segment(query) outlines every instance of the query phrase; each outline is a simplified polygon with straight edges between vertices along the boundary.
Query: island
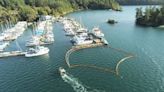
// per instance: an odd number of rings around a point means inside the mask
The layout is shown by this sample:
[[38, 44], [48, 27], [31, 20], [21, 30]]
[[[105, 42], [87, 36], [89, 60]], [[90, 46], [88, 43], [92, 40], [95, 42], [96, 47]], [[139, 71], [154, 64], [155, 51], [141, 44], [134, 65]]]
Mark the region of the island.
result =
[[118, 22], [112, 19], [108, 19], [107, 22], [109, 24], [113, 24], [118, 23]]
[[159, 8], [159, 7], [152, 6], [154, 7], [146, 7], [144, 11], [143, 12], [142, 8], [137, 8], [136, 11], [136, 25], [145, 26], [157, 27], [162, 26], [164, 25], [164, 5]]
[[104, 1], [98, 0], [0, 0], [0, 23], [6, 23], [7, 21], [11, 21], [16, 23], [18, 21], [25, 21], [32, 22], [37, 19], [39, 15], [49, 15], [54, 16], [56, 17], [61, 16], [68, 13], [80, 10], [85, 10], [89, 9], [93, 10], [100, 9], [112, 9], [118, 11], [122, 10], [118, 2], [114, 0], [102, 0]]

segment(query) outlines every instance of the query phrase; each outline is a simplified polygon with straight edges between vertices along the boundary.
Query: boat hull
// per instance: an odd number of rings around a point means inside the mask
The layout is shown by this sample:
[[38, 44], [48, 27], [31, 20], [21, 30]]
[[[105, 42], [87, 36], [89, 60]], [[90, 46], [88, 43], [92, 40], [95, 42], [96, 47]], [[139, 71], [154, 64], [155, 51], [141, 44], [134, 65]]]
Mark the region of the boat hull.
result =
[[45, 49], [47, 50], [36, 52], [38, 53], [30, 54], [26, 53], [25, 56], [26, 57], [34, 57], [44, 55], [49, 53], [49, 49]]
[[86, 41], [76, 42], [75, 41], [74, 45], [81, 45], [92, 44], [93, 42], [93, 40], [84, 40]]

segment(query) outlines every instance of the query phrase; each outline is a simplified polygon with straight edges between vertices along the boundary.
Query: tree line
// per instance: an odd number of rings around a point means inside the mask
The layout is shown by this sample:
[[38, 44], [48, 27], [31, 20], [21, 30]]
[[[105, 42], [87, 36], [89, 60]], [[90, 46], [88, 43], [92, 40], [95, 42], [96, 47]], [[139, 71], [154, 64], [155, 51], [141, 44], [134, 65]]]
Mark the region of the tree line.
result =
[[163, 4], [160, 8], [158, 7], [153, 6], [155, 7], [146, 7], [144, 11], [143, 12], [142, 8], [137, 8], [136, 11], [136, 24], [138, 25], [147, 26], [151, 26], [156, 27], [162, 25], [164, 25], [164, 6]]
[[0, 23], [2, 23], [6, 21], [16, 21], [20, 20], [25, 21], [33, 21], [40, 15], [50, 15], [57, 16], [62, 15], [69, 12], [74, 11], [81, 9], [108, 9], [119, 10], [121, 9], [119, 4], [114, 0], [0, 0]]
[[159, 4], [164, 3], [164, 0], [115, 0], [122, 5], [161, 5]]

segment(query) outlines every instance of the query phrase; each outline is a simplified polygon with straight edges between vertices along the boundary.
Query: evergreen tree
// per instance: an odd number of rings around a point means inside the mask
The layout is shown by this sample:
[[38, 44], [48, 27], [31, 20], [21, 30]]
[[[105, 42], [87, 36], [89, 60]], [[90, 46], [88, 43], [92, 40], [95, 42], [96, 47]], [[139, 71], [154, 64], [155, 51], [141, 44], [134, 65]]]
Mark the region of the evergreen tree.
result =
[[[114, 0], [0, 0], [0, 7], [3, 8], [0, 12], [0, 18], [5, 17], [2, 19], [0, 19], [0, 21], [4, 21], [3, 19], [12, 19], [12, 17], [15, 17], [17, 21], [18, 20], [25, 20], [30, 21], [35, 20], [35, 19], [38, 15], [46, 15], [50, 14], [56, 16], [65, 14], [65, 13], [80, 9], [109, 9], [120, 10], [120, 7], [118, 3]], [[10, 12], [10, 13], [8, 12], [9, 10]]]
[[136, 18], [141, 18], [143, 16], [142, 12], [142, 8], [137, 8], [136, 11], [137, 11], [136, 14]]
[[138, 9], [137, 7], [136, 12], [136, 24], [144, 26], [152, 26], [156, 27], [157, 26], [164, 25], [164, 6], [163, 6], [160, 8], [152, 7], [148, 7], [146, 8], [144, 14], [139, 7]]

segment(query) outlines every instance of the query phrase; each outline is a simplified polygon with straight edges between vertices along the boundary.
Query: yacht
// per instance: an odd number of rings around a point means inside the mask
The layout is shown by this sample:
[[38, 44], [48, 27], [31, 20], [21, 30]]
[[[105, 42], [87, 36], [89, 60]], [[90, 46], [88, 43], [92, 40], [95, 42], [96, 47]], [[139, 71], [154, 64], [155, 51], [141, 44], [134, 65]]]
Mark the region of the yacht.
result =
[[76, 33], [72, 30], [68, 30], [70, 31], [66, 31], [65, 35], [68, 36], [74, 36], [75, 34]]
[[71, 24], [68, 24], [64, 25], [64, 31], [67, 31], [65, 32], [75, 29]]
[[26, 42], [26, 46], [35, 46], [39, 44], [40, 44], [40, 42], [39, 37], [35, 36], [34, 35], [31, 39]]
[[82, 27], [78, 29], [77, 32], [88, 32], [88, 29], [84, 28], [82, 28]]
[[48, 53], [49, 51], [50, 50], [46, 47], [42, 46], [37, 46], [34, 48], [29, 48], [29, 50], [27, 50], [26, 54], [25, 52], [25, 57], [31, 57], [43, 55]]
[[59, 70], [60, 74], [62, 77], [66, 75], [66, 71], [63, 67], [59, 67]]
[[47, 36], [46, 34], [44, 37], [41, 37], [40, 42], [39, 44], [42, 45], [46, 44], [50, 44], [54, 42], [54, 37], [50, 35]]
[[92, 30], [92, 32], [95, 36], [100, 38], [104, 37], [104, 35], [98, 27], [94, 27]]
[[0, 34], [0, 41], [3, 41], [5, 38], [6, 37], [2, 34]]
[[89, 37], [88, 33], [84, 32], [77, 32], [77, 33], [71, 40], [71, 42], [75, 42], [78, 38], [81, 39], [86, 40], [84, 39], [89, 39]]
[[86, 37], [85, 38], [89, 37], [88, 33], [84, 32], [78, 32], [77, 34], [82, 37]]
[[0, 51], [3, 51], [9, 44], [9, 42], [0, 42]]
[[75, 45], [82, 45], [89, 44], [93, 43], [93, 40], [88, 37], [79, 36], [75, 36], [72, 41], [74, 44]]

